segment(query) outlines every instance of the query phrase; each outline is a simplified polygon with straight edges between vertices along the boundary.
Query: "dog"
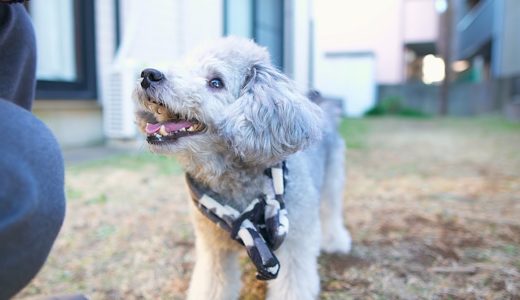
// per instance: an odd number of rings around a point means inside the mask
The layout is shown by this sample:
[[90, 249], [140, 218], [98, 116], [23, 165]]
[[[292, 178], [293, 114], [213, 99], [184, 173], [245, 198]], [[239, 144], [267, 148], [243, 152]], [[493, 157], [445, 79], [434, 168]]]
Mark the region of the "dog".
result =
[[[342, 214], [345, 144], [337, 132], [335, 121], [328, 122], [326, 113], [297, 89], [295, 83], [271, 65], [268, 51], [250, 40], [236, 37], [227, 37], [214, 42], [211, 46], [188, 57], [183, 64], [165, 73], [155, 69], [144, 69], [134, 91], [134, 97], [137, 104], [137, 124], [146, 135], [151, 152], [175, 155], [186, 173], [189, 190], [192, 196], [192, 216], [196, 238], [196, 260], [188, 292], [188, 299], [238, 299], [241, 287], [238, 255], [246, 250], [259, 271], [258, 278], [269, 279], [267, 299], [317, 299], [320, 288], [317, 259], [321, 249], [327, 252], [349, 253], [351, 245], [350, 234], [344, 226]], [[266, 217], [255, 224], [252, 215]], [[241, 222], [239, 228], [233, 228], [237, 218]], [[228, 215], [221, 212], [228, 208]]]

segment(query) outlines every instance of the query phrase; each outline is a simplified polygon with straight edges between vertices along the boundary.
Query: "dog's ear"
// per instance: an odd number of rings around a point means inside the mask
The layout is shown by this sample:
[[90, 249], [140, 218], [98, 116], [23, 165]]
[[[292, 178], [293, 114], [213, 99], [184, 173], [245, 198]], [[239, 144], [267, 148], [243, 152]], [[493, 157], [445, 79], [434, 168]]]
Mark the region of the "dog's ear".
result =
[[322, 112], [320, 108], [309, 100], [298, 91], [293, 82], [267, 62], [261, 62], [253, 65], [245, 79], [239, 97], [224, 112], [223, 120], [220, 127], [221, 131], [236, 154], [240, 156], [242, 160], [248, 163], [265, 164], [273, 163], [283, 159], [288, 155], [300, 150], [321, 137], [322, 129]]

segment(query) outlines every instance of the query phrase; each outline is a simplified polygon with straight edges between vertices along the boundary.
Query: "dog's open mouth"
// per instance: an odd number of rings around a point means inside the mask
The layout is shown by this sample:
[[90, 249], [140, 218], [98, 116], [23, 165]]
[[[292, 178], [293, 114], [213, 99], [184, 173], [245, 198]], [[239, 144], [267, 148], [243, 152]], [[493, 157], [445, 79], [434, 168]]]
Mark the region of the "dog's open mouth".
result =
[[[146, 106], [156, 114], [163, 115], [167, 113], [169, 117], [167, 121], [155, 123], [147, 123], [145, 129], [147, 136], [147, 142], [155, 145], [177, 141], [179, 138], [198, 134], [203, 132], [207, 127], [196, 119], [189, 119], [177, 113], [177, 114], [167, 112], [163, 104], [153, 101], [148, 101], [154, 103]], [[160, 108], [156, 108], [158, 104]]]

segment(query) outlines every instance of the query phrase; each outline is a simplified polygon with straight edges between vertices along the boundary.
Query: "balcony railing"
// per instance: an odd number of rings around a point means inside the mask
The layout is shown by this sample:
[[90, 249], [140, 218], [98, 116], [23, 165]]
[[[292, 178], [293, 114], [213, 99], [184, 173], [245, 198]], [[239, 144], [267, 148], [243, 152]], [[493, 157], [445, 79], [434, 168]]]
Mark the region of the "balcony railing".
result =
[[471, 57], [477, 53], [485, 44], [493, 38], [494, 28], [495, 0], [486, 0], [488, 1], [483, 1], [477, 6], [471, 10], [458, 22], [456, 30], [457, 32], [458, 44], [457, 55], [458, 59], [466, 59]]

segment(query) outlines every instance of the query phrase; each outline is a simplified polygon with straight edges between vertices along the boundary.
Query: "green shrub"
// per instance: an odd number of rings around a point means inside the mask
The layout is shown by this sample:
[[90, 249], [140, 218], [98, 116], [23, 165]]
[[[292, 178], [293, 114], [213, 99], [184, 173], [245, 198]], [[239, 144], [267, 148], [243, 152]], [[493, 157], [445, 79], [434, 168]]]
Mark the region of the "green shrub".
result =
[[428, 117], [429, 115], [425, 113], [418, 110], [407, 107], [403, 104], [401, 98], [397, 96], [391, 96], [386, 98], [385, 98], [380, 101], [373, 107], [366, 112], [364, 116], [376, 116], [393, 115], [409, 117]]

